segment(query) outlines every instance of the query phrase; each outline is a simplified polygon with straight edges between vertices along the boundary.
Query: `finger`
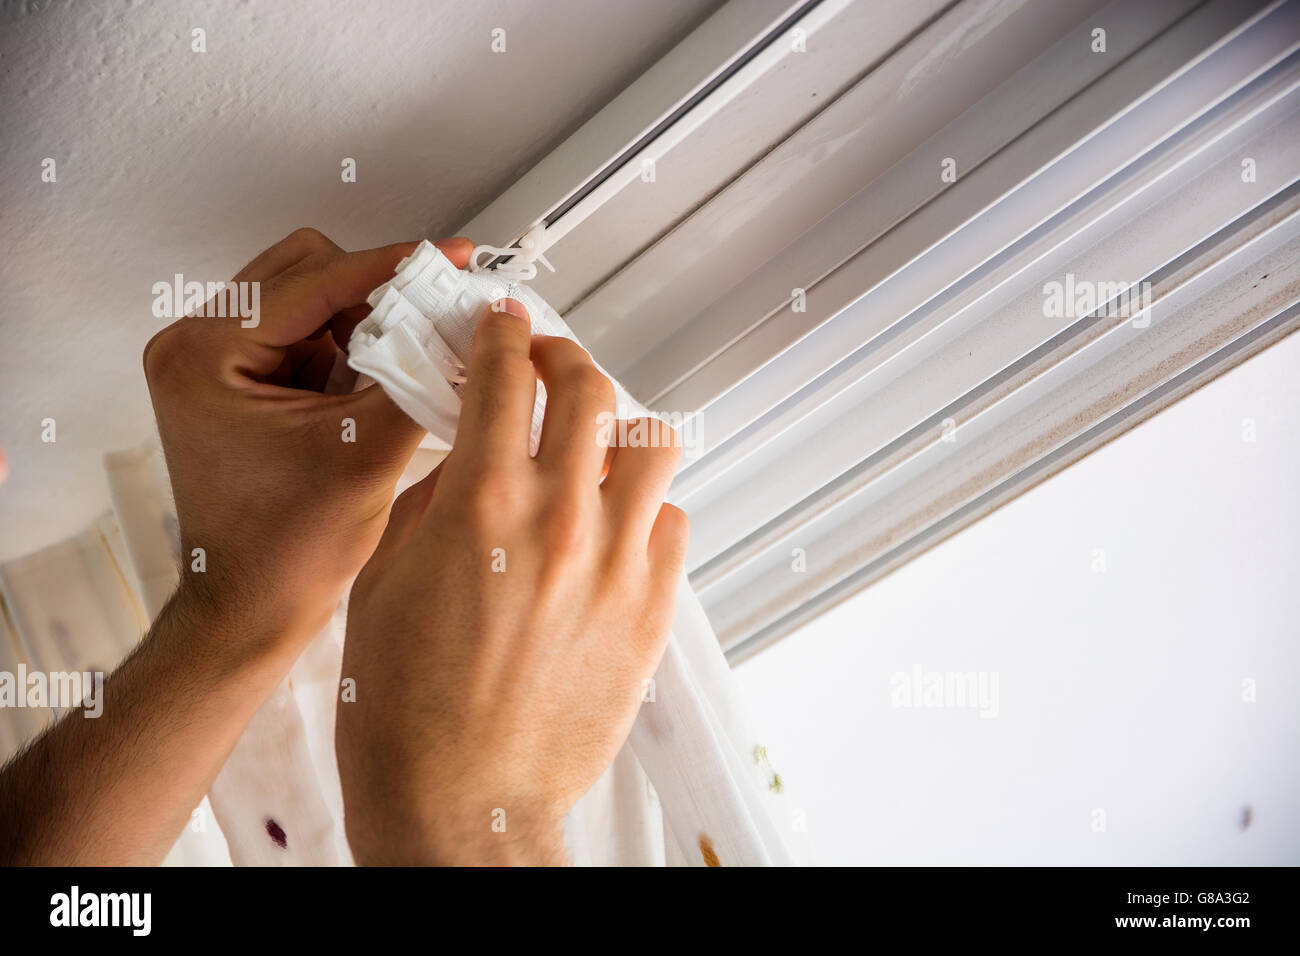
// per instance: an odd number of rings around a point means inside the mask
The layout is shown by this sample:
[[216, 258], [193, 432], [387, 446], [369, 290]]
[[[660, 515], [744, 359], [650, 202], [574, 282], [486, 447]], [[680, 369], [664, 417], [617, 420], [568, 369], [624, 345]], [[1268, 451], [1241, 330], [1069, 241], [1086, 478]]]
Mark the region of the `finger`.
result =
[[650, 534], [647, 551], [651, 572], [651, 598], [658, 602], [665, 602], [670, 606], [675, 603], [677, 590], [684, 570], [689, 541], [689, 517], [680, 509], [666, 502], [658, 510]]
[[414, 250], [416, 243], [406, 242], [368, 250], [338, 254], [303, 268], [283, 272], [261, 285], [259, 322], [253, 327], [241, 329], [241, 338], [265, 347], [284, 348], [306, 338], [326, 324], [334, 315], [352, 307], [363, 304], [371, 291], [392, 276], [399, 262]]
[[[346, 350], [351, 336], [357, 324], [370, 314], [371, 309], [369, 305], [364, 303], [346, 308], [333, 316], [330, 322], [330, 330], [337, 345], [342, 349]], [[463, 269], [468, 265], [474, 246], [472, 241], [464, 237], [453, 237], [432, 242], [448, 259], [457, 269]]]
[[367, 303], [346, 308], [331, 318], [329, 325], [329, 331], [336, 345], [346, 351], [352, 334], [358, 324], [370, 314], [371, 308]]
[[433, 243], [451, 262], [457, 269], [465, 269], [469, 264], [474, 247], [473, 241], [466, 237], [459, 236], [436, 240]]
[[602, 499], [616, 516], [620, 537], [638, 544], [645, 541], [659, 512], [681, 457], [681, 442], [677, 432], [661, 420], [653, 418], [641, 418], [619, 423], [613, 436], [618, 447], [601, 488]]
[[298, 228], [281, 240], [260, 253], [234, 276], [234, 281], [265, 281], [279, 274], [312, 255], [336, 255], [344, 251], [322, 233], [314, 228]]
[[[317, 229], [306, 227], [297, 229], [278, 242], [264, 250], [240, 270], [218, 295], [204, 303], [202, 316], [238, 316], [242, 332], [250, 316], [242, 312], [240, 307], [251, 303], [251, 291], [246, 292], [238, 287], [239, 283], [250, 283], [258, 292], [258, 320], [260, 324], [262, 284], [314, 257], [321, 260], [333, 258], [343, 254], [343, 250]], [[291, 366], [282, 354], [271, 354], [255, 347], [242, 350], [251, 361], [238, 363], [250, 372], [277, 381], [286, 377]], [[221, 360], [229, 356], [224, 347], [232, 340], [247, 345], [250, 341], [245, 337], [232, 339], [228, 334], [231, 326], [221, 327], [205, 320], [203, 339], [217, 344], [217, 350], [208, 353], [207, 357]], [[147, 363], [149, 353], [160, 336], [156, 335], [146, 346], [144, 354]], [[181, 325], [182, 320], [168, 329]], [[303, 339], [314, 338], [304, 334]], [[193, 322], [187, 328], [194, 329]]]
[[359, 391], [338, 397], [333, 413], [341, 418], [351, 418], [354, 423], [352, 434], [358, 444], [375, 464], [394, 469], [394, 482], [426, 433], [425, 429], [405, 414], [376, 383]]
[[525, 307], [514, 299], [502, 299], [486, 309], [476, 328], [474, 342], [466, 374], [467, 378], [452, 456], [472, 459], [480, 466], [509, 462], [521, 464], [528, 459], [531, 422], [536, 393], [536, 377], [529, 358], [531, 328]]
[[280, 373], [268, 377], [268, 382], [298, 389], [320, 392], [325, 389], [340, 353], [333, 341], [326, 336], [298, 343], [286, 350]]
[[532, 343], [531, 356], [537, 375], [546, 389], [546, 406], [537, 460], [542, 467], [591, 481], [593, 485], [599, 480], [608, 445], [605, 439], [613, 422], [616, 396], [612, 382], [596, 366], [589, 353], [574, 341], [560, 337], [536, 336]]

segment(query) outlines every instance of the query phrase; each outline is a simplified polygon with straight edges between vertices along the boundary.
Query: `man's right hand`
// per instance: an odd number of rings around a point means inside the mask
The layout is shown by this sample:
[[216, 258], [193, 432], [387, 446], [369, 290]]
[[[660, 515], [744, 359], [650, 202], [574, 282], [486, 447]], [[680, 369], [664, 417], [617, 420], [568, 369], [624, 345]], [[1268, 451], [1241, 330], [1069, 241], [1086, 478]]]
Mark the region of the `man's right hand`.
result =
[[[342, 677], [355, 679], [356, 700], [338, 704], [336, 739], [349, 839], [357, 863], [563, 863], [562, 818], [612, 761], [628, 733], [666, 643], [688, 535], [686, 515], [663, 500], [681, 452], [675, 431], [660, 427], [656, 446], [608, 449], [599, 438], [614, 411], [614, 388], [581, 347], [568, 339], [533, 336], [522, 304], [504, 299], [478, 325], [455, 446], [439, 469], [398, 498], [382, 541], [352, 589]], [[529, 432], [537, 378], [547, 388], [546, 416], [536, 458], [529, 455]]]

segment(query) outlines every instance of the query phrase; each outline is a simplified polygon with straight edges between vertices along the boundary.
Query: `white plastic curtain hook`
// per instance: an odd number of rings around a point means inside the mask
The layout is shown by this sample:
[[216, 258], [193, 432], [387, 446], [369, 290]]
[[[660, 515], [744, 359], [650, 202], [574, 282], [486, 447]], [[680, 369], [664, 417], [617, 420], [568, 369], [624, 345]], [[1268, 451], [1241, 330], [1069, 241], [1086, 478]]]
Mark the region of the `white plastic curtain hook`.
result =
[[536, 263], [540, 263], [553, 273], [555, 269], [542, 253], [545, 224], [537, 224], [520, 239], [518, 247], [504, 248], [483, 244], [475, 246], [470, 261], [470, 272], [488, 271], [486, 266], [479, 261], [481, 254], [488, 254], [489, 260], [499, 256], [510, 256], [508, 260], [498, 264], [493, 271], [512, 281], [530, 281], [538, 274]]

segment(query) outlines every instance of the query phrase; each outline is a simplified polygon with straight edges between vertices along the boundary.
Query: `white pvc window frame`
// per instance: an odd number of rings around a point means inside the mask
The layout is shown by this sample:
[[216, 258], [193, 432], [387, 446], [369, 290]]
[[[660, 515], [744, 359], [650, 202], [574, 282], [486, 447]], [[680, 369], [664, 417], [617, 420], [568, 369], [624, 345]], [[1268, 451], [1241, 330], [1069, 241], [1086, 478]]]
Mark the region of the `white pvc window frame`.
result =
[[[645, 403], [701, 415], [705, 447], [680, 472], [672, 493], [693, 517], [691, 578], [733, 659], [759, 650], [925, 549], [1297, 327], [1300, 289], [1292, 264], [1300, 230], [1297, 211], [1300, 3], [1170, 0], [1147, 3], [936, 3], [898, 16], [871, 62], [856, 65], [842, 40], [871, 21], [863, 3], [767, 4], [749, 23], [733, 3], [530, 175], [465, 228], [498, 241], [546, 221], [555, 259], [571, 247], [592, 271], [554, 289], [568, 320], [602, 361]], [[1041, 282], [1065, 271], [1151, 282], [1155, 306], [1146, 327], [1082, 316], [1052, 322], [1041, 313]], [[739, 123], [736, 169], [720, 187], [687, 176], [677, 183], [684, 212], [634, 182], [640, 155], [726, 174], [716, 137], [724, 123]], [[743, 109], [747, 96], [799, 83], [835, 94], [815, 112], [789, 100], [790, 128], [751, 156], [782, 118]], [[701, 264], [700, 245], [726, 223], [756, 224], [749, 242]], [[963, 158], [957, 183], [915, 174], [954, 154]], [[827, 45], [823, 58], [800, 58], [787, 41], [794, 32]], [[830, 141], [844, 147], [810, 174], [790, 174]], [[1228, 188], [1247, 152], [1259, 172], [1248, 189]], [[1096, 26], [1107, 29], [1109, 59], [1090, 55]], [[626, 222], [650, 222], [646, 236], [615, 235]], [[807, 573], [790, 574], [790, 552], [807, 554]], [[805, 311], [789, 311], [795, 287], [806, 290]]]

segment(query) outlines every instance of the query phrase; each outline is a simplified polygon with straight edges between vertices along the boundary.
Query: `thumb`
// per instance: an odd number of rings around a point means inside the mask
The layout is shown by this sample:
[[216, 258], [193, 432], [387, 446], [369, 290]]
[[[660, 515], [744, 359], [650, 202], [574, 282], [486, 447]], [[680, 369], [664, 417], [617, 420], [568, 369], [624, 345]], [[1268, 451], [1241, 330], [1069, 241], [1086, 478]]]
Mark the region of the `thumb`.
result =
[[383, 467], [395, 466], [400, 473], [427, 432], [397, 406], [378, 384], [373, 384], [361, 390], [343, 397], [341, 405], [343, 415], [353, 418], [356, 424], [356, 435], [358, 442], [364, 442], [375, 462]]

